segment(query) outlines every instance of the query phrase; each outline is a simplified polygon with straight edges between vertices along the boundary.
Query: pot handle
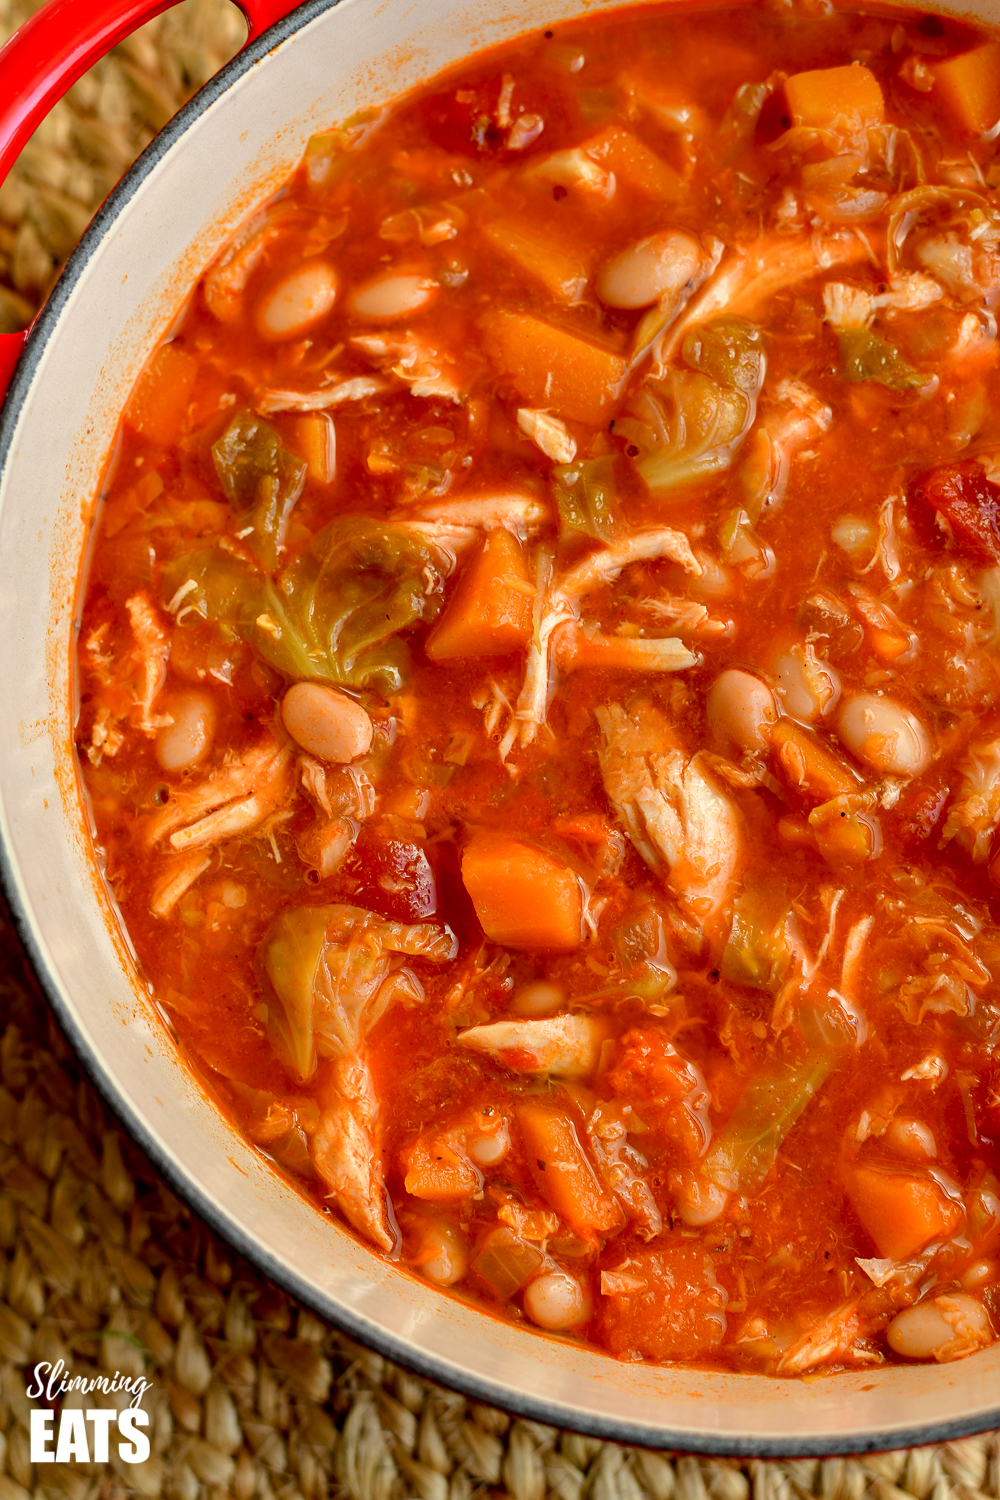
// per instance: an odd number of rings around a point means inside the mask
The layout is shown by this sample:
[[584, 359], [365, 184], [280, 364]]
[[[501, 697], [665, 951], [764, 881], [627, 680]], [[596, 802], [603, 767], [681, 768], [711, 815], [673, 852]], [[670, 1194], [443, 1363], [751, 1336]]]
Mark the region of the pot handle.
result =
[[[48, 0], [0, 49], [0, 185], [26, 142], [51, 108], [89, 68], [136, 28], [172, 7], [178, 0]], [[248, 43], [297, 7], [300, 0], [234, 0], [249, 25]], [[19, 333], [0, 335], [0, 405], [6, 392], [31, 329]]]

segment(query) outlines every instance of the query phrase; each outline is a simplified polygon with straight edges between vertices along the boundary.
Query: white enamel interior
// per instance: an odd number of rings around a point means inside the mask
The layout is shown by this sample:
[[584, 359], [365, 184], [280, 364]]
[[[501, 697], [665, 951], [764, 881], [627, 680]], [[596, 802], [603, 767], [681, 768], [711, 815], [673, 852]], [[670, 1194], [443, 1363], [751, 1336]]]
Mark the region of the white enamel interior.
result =
[[[0, 815], [12, 894], [46, 983], [90, 1064], [130, 1124], [196, 1205], [265, 1269], [360, 1336], [444, 1379], [539, 1416], [618, 1438], [728, 1452], [842, 1451], [991, 1425], [999, 1418], [1000, 1346], [958, 1364], [839, 1375], [805, 1383], [622, 1364], [491, 1319], [395, 1270], [357, 1244], [282, 1182], [224, 1121], [193, 1081], [134, 971], [90, 851], [71, 755], [70, 643], [75, 591], [101, 470], [127, 390], [201, 269], [251, 206], [267, 196], [294, 166], [311, 131], [397, 93], [472, 51], [581, 10], [580, 0], [380, 0], [344, 0], [335, 8], [302, 12], [303, 25], [217, 96], [140, 179], [84, 255], [60, 311], [36, 335], [30, 379], [21, 374], [6, 408], [6, 457], [0, 477]], [[990, 0], [979, 13], [996, 21], [1000, 0]]]

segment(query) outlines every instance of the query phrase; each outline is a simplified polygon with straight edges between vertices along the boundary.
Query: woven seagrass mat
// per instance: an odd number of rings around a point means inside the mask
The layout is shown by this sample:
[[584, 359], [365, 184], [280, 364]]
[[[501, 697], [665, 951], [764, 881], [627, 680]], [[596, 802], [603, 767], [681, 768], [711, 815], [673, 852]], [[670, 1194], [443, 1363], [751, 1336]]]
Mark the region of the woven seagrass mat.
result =
[[[109, 1116], [52, 1024], [6, 915], [0, 907], [0, 1500], [26, 1500], [27, 1496], [114, 1500], [133, 1494], [176, 1500], [323, 1500], [330, 1495], [372, 1500], [738, 1500], [1000, 1500], [1000, 1435], [860, 1459], [742, 1463], [646, 1453], [515, 1419], [427, 1383], [335, 1333], [241, 1261], [177, 1199]], [[154, 134], [241, 44], [244, 22], [227, 0], [188, 0], [123, 43], [54, 107], [0, 192], [0, 332], [26, 326], [100, 202]], [[141, 1466], [65, 1464], [33, 1468], [29, 1456], [26, 1369], [62, 1358], [74, 1373], [143, 1375], [152, 1382], [152, 1459]], [[37, 6], [28, 0], [0, 0], [0, 44]]]

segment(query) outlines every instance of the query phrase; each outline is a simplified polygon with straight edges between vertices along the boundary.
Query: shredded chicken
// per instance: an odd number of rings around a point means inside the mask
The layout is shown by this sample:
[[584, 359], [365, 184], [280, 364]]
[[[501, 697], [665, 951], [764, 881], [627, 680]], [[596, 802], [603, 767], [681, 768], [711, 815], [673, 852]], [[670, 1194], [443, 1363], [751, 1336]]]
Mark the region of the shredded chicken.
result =
[[144, 594], [136, 594], [125, 602], [136, 643], [135, 657], [139, 665], [140, 679], [137, 728], [146, 735], [153, 735], [174, 722], [170, 715], [155, 715], [153, 711], [156, 700], [166, 681], [166, 670], [169, 653], [169, 637], [158, 619], [155, 611]]
[[583, 1079], [592, 1075], [598, 1064], [601, 1046], [608, 1033], [605, 1024], [596, 1016], [574, 1014], [540, 1019], [522, 1019], [499, 1021], [460, 1032], [456, 1039], [457, 1045], [490, 1057], [514, 1071], [571, 1079]]
[[744, 839], [738, 814], [699, 754], [690, 756], [663, 714], [641, 698], [624, 707], [615, 703], [594, 711], [601, 733], [599, 757], [606, 792], [633, 843], [648, 866], [663, 879], [689, 920], [714, 943], [724, 930]]

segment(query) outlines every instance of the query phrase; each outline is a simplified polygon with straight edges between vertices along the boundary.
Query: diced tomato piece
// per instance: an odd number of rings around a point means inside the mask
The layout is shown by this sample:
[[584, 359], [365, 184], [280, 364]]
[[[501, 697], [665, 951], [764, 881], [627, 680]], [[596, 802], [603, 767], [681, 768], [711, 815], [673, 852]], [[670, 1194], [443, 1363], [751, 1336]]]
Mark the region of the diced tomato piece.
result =
[[911, 498], [919, 506], [929, 506], [944, 523], [958, 549], [972, 560], [989, 566], [1000, 562], [1000, 489], [988, 479], [982, 465], [974, 460], [966, 460], [954, 464], [939, 466], [918, 477], [911, 491]]
[[631, 1355], [659, 1361], [691, 1361], [709, 1356], [725, 1337], [727, 1295], [716, 1279], [714, 1263], [704, 1251], [680, 1239], [660, 1247], [633, 1254], [602, 1275], [602, 1290], [612, 1293], [601, 1298], [602, 1335], [611, 1353], [619, 1357]]

